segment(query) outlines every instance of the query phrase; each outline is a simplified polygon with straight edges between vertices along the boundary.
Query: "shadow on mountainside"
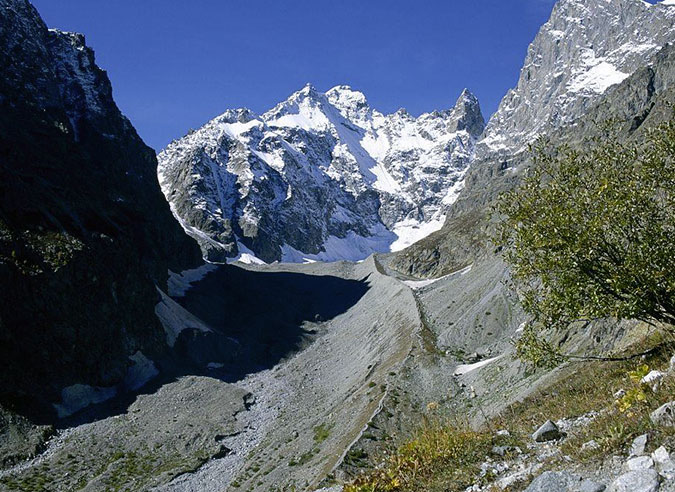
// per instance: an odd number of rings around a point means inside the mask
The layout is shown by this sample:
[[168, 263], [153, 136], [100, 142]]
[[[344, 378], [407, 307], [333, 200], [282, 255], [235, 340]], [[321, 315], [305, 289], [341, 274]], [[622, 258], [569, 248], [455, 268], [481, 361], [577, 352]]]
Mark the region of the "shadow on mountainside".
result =
[[44, 414], [30, 416], [34, 422], [47, 423], [63, 428], [79, 425], [126, 412], [139, 394], [153, 394], [164, 385], [187, 375], [204, 375], [232, 384], [253, 373], [272, 368], [282, 360], [296, 353], [318, 336], [324, 323], [347, 311], [358, 302], [369, 289], [368, 277], [360, 280], [350, 280], [328, 275], [312, 275], [289, 272], [264, 272], [247, 270], [236, 266], [223, 265], [192, 285], [184, 297], [176, 298], [177, 302], [211, 329], [209, 333], [187, 328], [180, 333], [169, 357], [154, 361], [161, 374], [136, 392], [127, 392], [105, 402], [91, 405], [69, 417], [57, 420]]
[[281, 360], [297, 351], [315, 335], [317, 326], [345, 312], [357, 303], [369, 288], [367, 279], [349, 280], [333, 276], [323, 276], [289, 272], [258, 272], [232, 266], [223, 266], [211, 272], [189, 290], [184, 297], [176, 299], [178, 303], [207, 324], [216, 334], [211, 335], [189, 330], [182, 331], [174, 348], [179, 356], [203, 366], [210, 363], [223, 364], [221, 369], [208, 371], [210, 375], [216, 374], [229, 382], [234, 382], [251, 373], [271, 368]]

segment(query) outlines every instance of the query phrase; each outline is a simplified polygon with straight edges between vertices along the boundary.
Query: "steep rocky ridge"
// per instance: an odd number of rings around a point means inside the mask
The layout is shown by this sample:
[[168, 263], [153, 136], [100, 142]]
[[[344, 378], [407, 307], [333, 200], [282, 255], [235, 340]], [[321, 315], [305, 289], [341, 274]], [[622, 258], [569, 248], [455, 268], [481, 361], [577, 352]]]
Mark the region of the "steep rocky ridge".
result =
[[164, 200], [156, 179], [156, 161], [153, 151], [145, 145], [115, 104], [107, 75], [95, 65], [93, 50], [87, 47], [82, 35], [48, 29], [27, 0], [0, 0], [0, 12], [0, 260], [0, 360], [4, 361], [0, 377], [0, 404], [46, 417], [54, 411], [50, 403], [60, 401], [62, 388], [78, 383], [99, 386], [120, 385], [139, 350], [150, 358], [166, 349], [165, 333], [153, 310], [159, 299], [156, 286], [166, 290], [168, 269], [180, 270], [199, 262], [198, 246], [182, 232]]
[[360, 260], [375, 252], [402, 248], [441, 226], [446, 207], [454, 200], [460, 182], [473, 154], [474, 144], [485, 126], [478, 102], [470, 92], [463, 91], [453, 109], [425, 114], [415, 118], [402, 109], [388, 116], [370, 108], [363, 94], [346, 86], [337, 86], [323, 93], [308, 85], [260, 117], [245, 109], [229, 110], [200, 129], [172, 143], [159, 154], [159, 176], [163, 191], [186, 231], [198, 240], [207, 259], [217, 261], [241, 255], [253, 255], [265, 261]]
[[478, 158], [511, 156], [521, 151], [539, 135], [548, 133], [553, 129], [570, 123], [583, 115], [611, 87], [621, 82], [639, 68], [665, 45], [675, 39], [675, 7], [669, 1], [652, 5], [640, 0], [561, 0], [555, 4], [549, 21], [543, 25], [528, 50], [517, 86], [503, 98], [497, 111], [491, 118], [479, 145]]
[[[390, 265], [398, 271], [419, 276], [439, 276], [462, 267], [491, 251], [487, 236], [491, 206], [501, 192], [515, 186], [532, 161], [532, 155], [523, 147], [538, 135], [550, 139], [552, 145], [563, 143], [577, 144], [603, 134], [608, 120], [615, 122], [616, 130], [623, 136], [637, 138], [651, 125], [670, 117], [667, 107], [673, 85], [672, 46], [667, 43], [675, 38], [675, 5], [667, 3], [650, 6], [639, 0], [606, 1], [602, 0], [581, 3], [574, 0], [560, 0], [554, 9], [551, 19], [543, 27], [530, 47], [519, 85], [506, 96], [497, 113], [493, 116], [477, 146], [476, 157], [466, 174], [462, 190], [449, 210], [443, 228], [405, 250], [394, 255]], [[627, 31], [640, 36], [642, 44], [651, 48], [632, 52], [622, 69], [633, 72], [614, 85], [604, 87], [603, 92], [574, 92], [569, 90], [570, 80], [550, 76], [547, 70], [557, 70], [539, 59], [550, 50], [550, 30], [570, 22], [573, 28], [559, 43], [572, 46], [576, 42], [580, 43], [577, 49], [558, 52], [556, 63], [579, 68], [579, 58], [591, 48], [601, 46], [612, 47], [611, 52], [623, 52], [637, 42], [626, 39]], [[624, 24], [630, 26], [645, 15], [650, 19], [649, 29], [619, 29]], [[547, 93], [553, 91], [566, 101], [565, 105], [547, 104]], [[585, 76], [577, 69], [576, 76], [594, 80], [593, 68], [586, 66]], [[604, 34], [602, 43], [594, 36], [596, 31]], [[572, 11], [581, 16], [574, 22], [570, 21]], [[494, 146], [494, 135], [500, 135], [500, 145]], [[555, 111], [556, 118], [549, 120], [548, 111]], [[610, 31], [605, 31], [607, 24], [614, 26]], [[516, 108], [510, 101], [520, 101]], [[636, 53], [641, 53], [641, 66]], [[546, 84], [536, 85], [534, 79]]]

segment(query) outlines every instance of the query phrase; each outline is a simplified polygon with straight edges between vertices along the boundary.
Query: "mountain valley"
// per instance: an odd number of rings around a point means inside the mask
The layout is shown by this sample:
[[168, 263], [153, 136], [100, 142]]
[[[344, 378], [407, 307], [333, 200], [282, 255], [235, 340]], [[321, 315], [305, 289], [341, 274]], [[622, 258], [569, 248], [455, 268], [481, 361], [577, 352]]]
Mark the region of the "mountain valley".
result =
[[[640, 0], [559, 0], [529, 48], [519, 80], [486, 123], [475, 95], [463, 90], [452, 108], [414, 116], [403, 109], [388, 115], [371, 108], [364, 94], [344, 84], [322, 92], [309, 84], [263, 114], [232, 108], [154, 154], [113, 102], [111, 84], [82, 35], [48, 29], [29, 0], [0, 0], [0, 105], [0, 287], [0, 360], [4, 361], [0, 394], [0, 490], [300, 491], [351, 492], [356, 476], [383, 469], [399, 448], [441, 420], [492, 434], [528, 415], [527, 402], [555, 398], [586, 366], [532, 367], [518, 357], [516, 343], [529, 321], [500, 250], [490, 241], [496, 226], [493, 208], [500, 194], [517, 186], [536, 164], [528, 146], [538, 140], [582, 150], [612, 129], [624, 141], [641, 142], [662, 123], [672, 121], [675, 96], [675, 3], [670, 0], [649, 4]], [[479, 454], [476, 475], [464, 484], [445, 482], [430, 490], [524, 490], [542, 475], [544, 462], [562, 453], [552, 443], [525, 445], [512, 442], [526, 453]], [[566, 354], [616, 354], [650, 339], [654, 331], [644, 321], [601, 318], [549, 334]], [[556, 467], [610, 485], [624, 472], [613, 449], [587, 463], [578, 456], [553, 462]], [[587, 413], [561, 416], [572, 439]], [[653, 490], [672, 490], [675, 479], [661, 473]], [[664, 364], [670, 355], [651, 352], [639, 361]], [[665, 446], [675, 446], [675, 437], [650, 431]], [[528, 490], [573, 491], [572, 486]]]

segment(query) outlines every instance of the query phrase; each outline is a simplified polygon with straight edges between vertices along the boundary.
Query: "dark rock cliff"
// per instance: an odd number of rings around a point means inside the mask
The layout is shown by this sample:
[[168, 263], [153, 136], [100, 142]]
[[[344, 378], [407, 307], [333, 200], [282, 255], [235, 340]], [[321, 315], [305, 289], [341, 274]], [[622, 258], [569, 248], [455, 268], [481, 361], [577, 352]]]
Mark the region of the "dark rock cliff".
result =
[[0, 403], [11, 408], [50, 409], [37, 403], [58, 401], [60, 388], [72, 384], [110, 385], [119, 382], [130, 364], [129, 355], [140, 349], [150, 356], [165, 350], [164, 332], [153, 311], [159, 297], [154, 285], [165, 288], [169, 269], [178, 270], [196, 265], [200, 257], [198, 246], [187, 237], [174, 219], [156, 181], [156, 157], [117, 108], [107, 74], [95, 65], [93, 51], [86, 46], [83, 35], [48, 30], [28, 0], [0, 0], [0, 363]]

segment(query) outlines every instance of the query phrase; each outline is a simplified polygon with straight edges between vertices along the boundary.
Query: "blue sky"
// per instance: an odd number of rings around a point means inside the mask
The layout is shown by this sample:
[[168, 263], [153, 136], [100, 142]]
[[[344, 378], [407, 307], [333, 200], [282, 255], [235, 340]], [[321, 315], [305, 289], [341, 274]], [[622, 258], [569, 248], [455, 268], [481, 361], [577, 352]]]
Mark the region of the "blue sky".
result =
[[238, 0], [32, 0], [49, 26], [84, 33], [96, 53], [98, 64], [109, 72], [117, 103], [149, 145], [157, 150], [228, 108], [244, 106], [261, 113], [311, 81], [320, 91], [344, 83], [364, 92], [372, 106], [386, 113], [404, 107], [413, 114], [450, 107], [465, 86], [479, 97], [486, 118], [495, 111], [500, 99], [516, 82], [526, 51], [541, 24], [548, 19], [554, 0]]

